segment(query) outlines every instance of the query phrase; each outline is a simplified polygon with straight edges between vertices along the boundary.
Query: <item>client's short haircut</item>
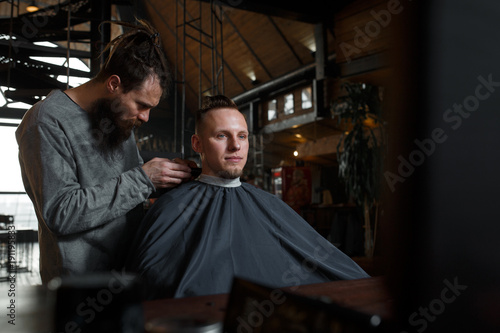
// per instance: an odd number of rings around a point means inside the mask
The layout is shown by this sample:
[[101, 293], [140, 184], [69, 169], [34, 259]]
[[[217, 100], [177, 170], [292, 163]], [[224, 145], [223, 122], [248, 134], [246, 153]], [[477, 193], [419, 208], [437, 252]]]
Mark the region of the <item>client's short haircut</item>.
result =
[[208, 111], [220, 108], [231, 108], [239, 111], [238, 107], [233, 100], [223, 95], [216, 95], [214, 96], [208, 96], [204, 98], [204, 102], [201, 109], [198, 110], [196, 114], [195, 133], [198, 133], [200, 126], [204, 119], [206, 114]]

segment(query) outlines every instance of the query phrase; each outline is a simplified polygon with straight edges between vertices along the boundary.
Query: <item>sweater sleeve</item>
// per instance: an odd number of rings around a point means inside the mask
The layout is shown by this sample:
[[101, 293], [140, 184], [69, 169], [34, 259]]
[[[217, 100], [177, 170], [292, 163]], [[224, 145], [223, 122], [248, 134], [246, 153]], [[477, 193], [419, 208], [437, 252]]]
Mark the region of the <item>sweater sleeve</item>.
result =
[[75, 152], [62, 128], [54, 125], [41, 123], [23, 134], [19, 141], [19, 154], [25, 186], [33, 201], [38, 215], [52, 232], [59, 235], [65, 235], [77, 233], [98, 227], [126, 214], [140, 203], [144, 202], [154, 189], [153, 185], [139, 165], [95, 185], [83, 187], [80, 183], [78, 173], [79, 166], [72, 155], [82, 152]]

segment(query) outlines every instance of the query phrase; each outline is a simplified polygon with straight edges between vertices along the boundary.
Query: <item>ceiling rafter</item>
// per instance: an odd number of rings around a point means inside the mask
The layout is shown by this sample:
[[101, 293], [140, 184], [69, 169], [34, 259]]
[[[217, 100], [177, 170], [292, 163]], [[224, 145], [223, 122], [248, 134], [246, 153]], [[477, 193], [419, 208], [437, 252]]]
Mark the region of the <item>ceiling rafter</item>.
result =
[[[224, 60], [222, 56], [217, 49], [215, 51], [217, 56], [221, 58], [222, 58], [223, 63], [224, 67], [228, 69], [230, 73], [237, 82], [241, 87], [242, 89], [246, 89], [245, 87], [239, 78], [229, 64]], [[199, 27], [193, 27], [203, 32], [203, 34], [202, 34], [205, 38], [206, 39], [211, 38], [211, 36], [207, 36], [207, 34], [202, 31], [201, 26]], [[190, 22], [195, 22], [195, 20], [191, 14], [187, 11], [188, 17], [189, 15]], [[180, 0], [177, 0], [178, 3], [180, 3]], [[209, 80], [208, 78], [207, 76], [207, 80]], [[198, 41], [201, 42], [203, 41]], [[208, 45], [211, 46], [213, 45]]]
[[[180, 41], [176, 31], [169, 25], [164, 16], [160, 15], [160, 11], [156, 8], [155, 4], [153, 3], [149, 0], [147, 0], [150, 6], [154, 9], [156, 9], [152, 11], [157, 14], [157, 16], [163, 24], [175, 39], [176, 43], [181, 43], [182, 45], [182, 41]], [[195, 58], [192, 54], [192, 53], [187, 50], [186, 49], [186, 53], [188, 56], [195, 64], [199, 69], [199, 66]], [[189, 82], [181, 82], [179, 83], [184, 83], [196, 96], [197, 94], [195, 90], [192, 86], [191, 86]], [[202, 70], [201, 72], [207, 80], [210, 80], [207, 74]], [[172, 64], [175, 61], [171, 61]]]
[[267, 16], [270, 22], [287, 46], [295, 58], [301, 66], [305, 64], [303, 62], [296, 52], [293, 47], [275, 21], [271, 16]]
[[240, 38], [244, 44], [255, 58], [262, 68], [266, 73], [270, 79], [271, 79], [275, 78], [273, 76], [264, 64], [260, 58], [255, 52], [248, 42], [243, 36], [240, 31], [232, 21], [229, 17], [229, 16], [224, 13], [224, 17], [227, 21], [232, 27], [236, 33]]

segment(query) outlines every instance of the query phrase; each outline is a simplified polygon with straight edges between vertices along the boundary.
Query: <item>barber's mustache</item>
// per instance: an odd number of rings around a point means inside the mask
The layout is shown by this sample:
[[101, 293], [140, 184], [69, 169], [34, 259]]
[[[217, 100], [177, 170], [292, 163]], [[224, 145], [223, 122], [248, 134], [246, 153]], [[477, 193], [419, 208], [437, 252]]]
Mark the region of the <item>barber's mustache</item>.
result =
[[125, 120], [123, 119], [121, 120], [120, 121], [120, 127], [130, 129], [138, 128], [144, 124], [144, 121], [137, 119], [133, 120], [129, 119]]
[[138, 128], [142, 126], [144, 123], [145, 122], [139, 119], [138, 119], [134, 121], [134, 125], [133, 126], [134, 128]]

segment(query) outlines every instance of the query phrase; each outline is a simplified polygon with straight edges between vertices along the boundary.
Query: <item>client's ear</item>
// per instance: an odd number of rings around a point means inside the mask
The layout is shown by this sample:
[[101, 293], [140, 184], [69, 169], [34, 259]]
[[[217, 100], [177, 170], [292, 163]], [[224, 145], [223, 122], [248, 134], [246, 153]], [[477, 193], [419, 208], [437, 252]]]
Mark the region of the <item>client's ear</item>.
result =
[[201, 153], [201, 141], [198, 135], [197, 134], [193, 134], [195, 135], [192, 135], [191, 140], [192, 148], [195, 152], [200, 153]]

